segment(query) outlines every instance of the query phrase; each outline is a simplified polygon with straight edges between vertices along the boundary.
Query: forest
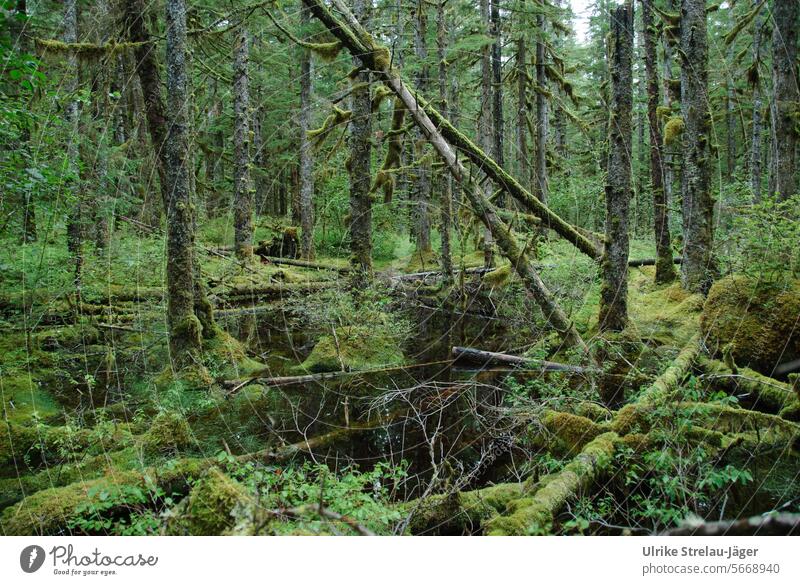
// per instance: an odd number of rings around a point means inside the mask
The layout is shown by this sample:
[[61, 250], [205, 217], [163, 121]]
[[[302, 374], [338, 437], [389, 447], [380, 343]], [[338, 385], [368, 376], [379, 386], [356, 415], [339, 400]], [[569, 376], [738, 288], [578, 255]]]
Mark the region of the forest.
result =
[[799, 1], [785, 0], [3, 0], [0, 36], [0, 535], [787, 535], [800, 533], [800, 191]]

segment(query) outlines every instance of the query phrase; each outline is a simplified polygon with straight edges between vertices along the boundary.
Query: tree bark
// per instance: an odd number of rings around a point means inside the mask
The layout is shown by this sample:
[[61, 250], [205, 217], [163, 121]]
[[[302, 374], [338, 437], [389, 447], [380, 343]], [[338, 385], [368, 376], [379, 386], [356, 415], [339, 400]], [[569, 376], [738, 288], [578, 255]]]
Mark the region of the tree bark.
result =
[[[453, 281], [453, 268], [451, 248], [451, 236], [453, 185], [452, 177], [449, 172], [440, 177], [442, 186], [440, 197], [441, 218], [440, 222], [441, 244], [441, 262], [445, 284]], [[447, 95], [447, 65], [446, 60], [447, 38], [447, 22], [445, 10], [446, 0], [440, 0], [437, 4], [437, 48], [438, 70], [438, 84], [440, 108], [445, 116], [449, 115]]]
[[656, 268], [655, 281], [660, 284], [674, 281], [676, 277], [672, 254], [667, 195], [665, 188], [665, 173], [662, 152], [662, 137], [658, 113], [659, 97], [659, 85], [656, 43], [651, 0], [641, 0], [644, 37], [645, 63], [648, 99], [647, 103], [650, 134], [650, 165], [653, 196], [654, 223], [656, 252]]
[[[543, 14], [538, 14], [537, 19], [536, 68], [537, 89], [536, 94], [536, 135], [535, 172], [536, 178], [534, 195], [546, 206], [548, 198], [548, 183], [546, 158], [548, 127], [548, 106], [545, 94], [547, 82], [546, 78], [545, 49], [544, 35], [545, 21]], [[543, 218], [546, 227], [550, 227], [549, 222]]]
[[[313, 202], [314, 186], [314, 162], [311, 142], [307, 134], [310, 128], [312, 108], [311, 100], [312, 96], [312, 62], [310, 49], [301, 46], [300, 73], [300, 152], [299, 173], [301, 237], [300, 250], [301, 258], [308, 260], [313, 260], [315, 256], [314, 243], [314, 206]], [[310, 18], [310, 13], [307, 7], [301, 7], [301, 27], [307, 28]]]
[[529, 82], [527, 64], [527, 46], [524, 34], [521, 32], [517, 42], [516, 66], [517, 70], [517, 118], [516, 125], [517, 171], [519, 179], [523, 184], [531, 186], [528, 144], [528, 88]]
[[798, 18], [800, 14], [800, 3], [796, 0], [774, 0], [772, 13], [773, 19], [773, 90], [775, 98], [775, 136], [776, 140], [775, 189], [780, 200], [786, 200], [796, 193], [796, 152], [800, 114], [800, 94], [797, 65]]
[[[354, 86], [351, 95], [352, 103], [351, 130], [349, 138], [350, 154], [350, 234], [351, 265], [353, 269], [351, 276], [356, 286], [364, 286], [372, 277], [372, 215], [370, 189], [371, 184], [372, 122], [370, 87], [371, 76], [364, 62], [358, 57], [354, 57], [355, 66], [362, 68], [354, 80]], [[369, 0], [355, 0], [354, 5], [355, 14], [363, 21], [368, 21], [370, 8]]]
[[[761, 27], [763, 23], [761, 10], [754, 20], [752, 48], [753, 55], [752, 76], [750, 80], [752, 84], [752, 102], [753, 106], [751, 136], [750, 161], [750, 181], [754, 202], [760, 202], [762, 195], [762, 163], [763, 105], [759, 72], [761, 60]], [[760, 4], [762, 0], [753, 0], [754, 5]]]
[[167, 40], [166, 56], [168, 108], [170, 126], [164, 142], [167, 204], [167, 281], [168, 299], [167, 316], [171, 357], [178, 367], [189, 363], [191, 354], [201, 349], [201, 324], [194, 312], [194, 265], [193, 243], [194, 239], [190, 192], [188, 95], [186, 61], [186, 8], [184, 0], [167, 0], [166, 8]]
[[[69, 205], [67, 220], [67, 246], [73, 273], [73, 282], [76, 294], [77, 305], [80, 306], [81, 298], [83, 257], [82, 246], [83, 234], [82, 191], [78, 166], [79, 152], [79, 106], [76, 96], [79, 64], [75, 52], [68, 52], [68, 66], [72, 74], [68, 76], [66, 91], [69, 97], [65, 110], [65, 118], [69, 133], [67, 152], [66, 170], [69, 175], [68, 187], [74, 200]], [[77, 0], [65, 0], [63, 42], [76, 44], [78, 36], [78, 19]]]
[[612, 85], [611, 120], [609, 126], [609, 162], [605, 189], [606, 209], [606, 235], [605, 256], [601, 264], [603, 279], [600, 302], [599, 321], [601, 331], [622, 331], [627, 323], [627, 276], [629, 248], [629, 208], [632, 191], [631, 160], [633, 91], [632, 81], [633, 29], [633, 9], [632, 0], [626, 0], [625, 4], [612, 10], [610, 26], [611, 59], [610, 66]]
[[234, 248], [237, 259], [247, 262], [251, 261], [253, 257], [253, 193], [250, 174], [250, 127], [249, 88], [249, 35], [246, 26], [240, 26], [235, 32], [233, 52], [234, 56], [233, 88], [234, 108]]
[[[29, 52], [28, 35], [24, 29], [28, 23], [27, 6], [26, 0], [16, 0], [15, 15], [8, 20], [13, 45], [19, 54], [25, 54]], [[30, 189], [26, 189], [22, 203], [22, 243], [36, 242], [37, 236], [35, 207]], [[20, 132], [20, 141], [26, 145], [30, 140], [30, 131], [26, 125]]]
[[685, 126], [683, 134], [683, 162], [682, 185], [683, 209], [683, 259], [681, 272], [683, 288], [694, 293], [706, 293], [713, 282], [715, 271], [712, 258], [714, 202], [711, 195], [710, 184], [711, 147], [710, 142], [712, 130], [708, 96], [708, 54], [706, 12], [705, 0], [682, 0], [681, 13], [681, 109]]
[[733, 181], [736, 164], [736, 125], [735, 104], [736, 100], [735, 89], [735, 83], [733, 78], [735, 54], [733, 43], [727, 49], [726, 57], [724, 61], [726, 70], [726, 108], [725, 113], [726, 135], [726, 179], [728, 183]]
[[[421, 131], [417, 129], [415, 133], [417, 168], [417, 195], [414, 233], [416, 241], [416, 254], [431, 253], [430, 214], [431, 183], [429, 162], [423, 160], [425, 149], [426, 141]], [[417, 0], [415, 11], [414, 44], [415, 55], [418, 61], [419, 70], [415, 81], [416, 89], [421, 93], [425, 93], [427, 89], [427, 83], [429, 75], [428, 54], [426, 42], [427, 32], [427, 4], [425, 0]]]
[[[492, 88], [492, 59], [490, 46], [487, 44], [481, 48], [481, 85], [480, 108], [478, 124], [479, 142], [482, 149], [487, 153], [493, 151]], [[491, 232], [487, 227], [484, 231], [484, 265], [488, 267], [493, 265], [492, 238]], [[490, 0], [480, 0], [481, 21], [487, 29], [491, 33], [491, 7]], [[484, 195], [488, 200], [493, 194], [493, 183], [487, 180], [483, 183]]]

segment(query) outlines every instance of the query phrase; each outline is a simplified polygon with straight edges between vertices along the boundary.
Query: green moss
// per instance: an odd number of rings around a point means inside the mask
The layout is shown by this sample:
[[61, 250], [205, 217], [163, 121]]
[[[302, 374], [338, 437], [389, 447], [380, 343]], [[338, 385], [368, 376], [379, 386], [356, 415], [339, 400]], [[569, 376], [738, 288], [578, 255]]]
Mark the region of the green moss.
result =
[[573, 414], [562, 412], [548, 411], [541, 418], [542, 425], [557, 438], [558, 445], [554, 445], [556, 452], [569, 453], [574, 454], [581, 451], [583, 447], [603, 432], [603, 428], [587, 418]]
[[301, 369], [309, 372], [358, 371], [383, 367], [401, 365], [404, 361], [404, 355], [395, 340], [387, 336], [381, 327], [351, 326], [336, 329], [336, 335], [324, 335], [317, 343], [311, 353], [301, 366]]
[[664, 127], [664, 145], [672, 145], [680, 137], [684, 130], [685, 124], [683, 118], [678, 116], [674, 116], [667, 121]]
[[232, 513], [237, 506], [247, 503], [250, 498], [243, 486], [226, 475], [218, 467], [211, 467], [203, 476], [191, 491], [185, 509], [171, 528], [172, 533], [183, 533], [193, 535], [218, 535], [233, 527], [234, 523]]
[[800, 281], [795, 280], [787, 284], [766, 282], [739, 275], [733, 275], [716, 282], [710, 290], [702, 313], [701, 326], [711, 353], [718, 353], [729, 343], [732, 355], [738, 365], [747, 366], [768, 375], [781, 363], [800, 358], [800, 330], [797, 326], [797, 317], [800, 313]]
[[507, 263], [483, 275], [482, 282], [488, 285], [492, 288], [503, 288], [509, 281], [512, 273], [510, 264]]
[[150, 455], [164, 455], [177, 453], [191, 446], [192, 442], [191, 430], [185, 418], [175, 413], [162, 412], [157, 415], [153, 421], [151, 426], [141, 439], [141, 442], [144, 452]]

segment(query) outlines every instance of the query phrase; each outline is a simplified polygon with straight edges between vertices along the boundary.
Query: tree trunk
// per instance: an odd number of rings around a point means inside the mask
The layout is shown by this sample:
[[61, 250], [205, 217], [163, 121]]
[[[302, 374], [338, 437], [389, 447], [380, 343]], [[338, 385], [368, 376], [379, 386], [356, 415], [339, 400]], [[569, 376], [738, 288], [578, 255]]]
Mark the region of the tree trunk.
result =
[[530, 170], [528, 146], [528, 90], [527, 47], [524, 34], [521, 32], [517, 42], [516, 66], [517, 70], [517, 116], [516, 139], [518, 174], [519, 180], [524, 184], [530, 187]]
[[736, 100], [735, 89], [735, 83], [733, 77], [735, 56], [733, 43], [728, 47], [724, 63], [727, 71], [726, 76], [726, 108], [725, 112], [726, 134], [727, 145], [726, 150], [726, 181], [729, 183], [733, 181], [736, 163], [736, 123], [735, 104]]
[[800, 113], [800, 93], [797, 66], [798, 18], [800, 14], [800, 3], [796, 0], [774, 0], [772, 13], [773, 21], [773, 90], [775, 98], [775, 132], [776, 144], [775, 177], [775, 189], [780, 200], [786, 200], [796, 193], [796, 151]]
[[234, 57], [233, 89], [234, 107], [234, 247], [236, 258], [249, 263], [253, 257], [253, 193], [250, 174], [250, 140], [249, 75], [248, 69], [249, 51], [249, 35], [245, 25], [236, 29], [233, 49]]
[[[453, 269], [451, 249], [451, 237], [453, 183], [451, 173], [445, 173], [441, 177], [442, 189], [440, 195], [441, 219], [440, 225], [441, 239], [441, 258], [442, 268], [445, 284], [453, 281]], [[443, 115], [447, 116], [449, 112], [447, 96], [447, 78], [446, 74], [447, 68], [446, 58], [447, 40], [447, 23], [445, 11], [446, 0], [439, 0], [437, 7], [437, 47], [439, 100]]]
[[[494, 40], [492, 47], [492, 103], [493, 155], [494, 159], [499, 166], [504, 166], [504, 134], [502, 76], [502, 39], [499, 6], [499, 0], [490, 0], [490, 34]], [[497, 206], [504, 207], [504, 198], [502, 192], [497, 201]]]
[[[310, 49], [301, 46], [300, 73], [300, 157], [299, 166], [300, 212], [301, 235], [300, 250], [301, 259], [311, 260], [315, 258], [314, 241], [314, 206], [313, 202], [314, 186], [314, 162], [311, 142], [306, 134], [310, 128], [312, 108], [311, 100], [312, 96], [312, 62]], [[306, 29], [310, 20], [310, 13], [307, 7], [301, 7], [301, 27]]]
[[[415, 133], [417, 168], [417, 195], [415, 221], [416, 225], [414, 230], [416, 241], [416, 254], [426, 254], [431, 252], [430, 215], [429, 209], [431, 193], [430, 164], [422, 160], [425, 152], [426, 139], [418, 128]], [[418, 0], [415, 9], [414, 47], [419, 69], [415, 84], [418, 92], [426, 93], [429, 70], [427, 62], [428, 56], [426, 43], [427, 33], [427, 3], [423, 0]]]
[[[673, 92], [670, 87], [670, 83], [673, 77], [673, 48], [667, 33], [662, 33], [663, 45], [663, 93], [664, 106], [671, 111], [673, 102]], [[662, 151], [664, 156], [663, 160], [664, 172], [664, 192], [665, 202], [673, 201], [673, 189], [675, 181], [673, 147], [664, 145]], [[667, 0], [667, 9], [673, 11], [673, 0]]]
[[[17, 46], [17, 50], [20, 54], [29, 53], [28, 35], [24, 28], [28, 25], [27, 7], [26, 0], [16, 0], [15, 15], [8, 20], [13, 46]], [[35, 207], [30, 189], [26, 189], [22, 203], [22, 243], [36, 242], [37, 238]], [[20, 141], [27, 146], [30, 140], [30, 130], [25, 126], [20, 131]]]
[[610, 35], [611, 51], [610, 69], [612, 81], [611, 120], [609, 126], [609, 155], [607, 181], [605, 188], [606, 202], [606, 238], [605, 255], [601, 264], [603, 279], [599, 317], [600, 331], [621, 331], [627, 325], [627, 278], [629, 246], [628, 225], [629, 206], [632, 188], [631, 162], [633, 89], [632, 85], [633, 25], [633, 9], [632, 0], [626, 0], [625, 4], [612, 10]]
[[[481, 105], [479, 115], [479, 142], [482, 149], [487, 153], [493, 151], [492, 106], [492, 67], [491, 48], [487, 45], [481, 49]], [[487, 227], [484, 231], [484, 265], [488, 267], [493, 265], [492, 240], [492, 233]], [[481, 20], [488, 30], [491, 30], [491, 11], [490, 0], [480, 0]], [[491, 181], [487, 180], [483, 182], [484, 196], [488, 199], [493, 195], [493, 186]]]
[[[77, 305], [80, 306], [81, 298], [83, 256], [82, 249], [83, 230], [82, 203], [82, 189], [80, 183], [78, 164], [79, 154], [79, 105], [76, 97], [79, 68], [77, 56], [74, 52], [69, 52], [68, 59], [68, 66], [72, 74], [68, 76], [66, 91], [69, 97], [65, 110], [66, 123], [69, 130], [66, 165], [69, 176], [68, 187], [74, 200], [69, 205], [67, 220], [67, 246], [73, 271], [73, 283], [75, 288]], [[63, 42], [68, 43], [76, 43], [78, 36], [78, 25], [77, 0], [65, 0], [64, 9], [64, 23]]]
[[224, 166], [223, 161], [224, 135], [220, 127], [222, 122], [222, 102], [218, 94], [218, 81], [214, 78], [212, 89], [211, 102], [208, 114], [208, 123], [212, 129], [209, 136], [210, 152], [205, 156], [206, 179], [209, 191], [206, 201], [207, 213], [209, 217], [215, 217], [219, 215], [223, 206], [222, 188], [220, 183], [224, 181]]
[[[750, 80], [752, 84], [752, 101], [753, 107], [751, 137], [750, 164], [750, 181], [754, 202], [760, 202], [762, 186], [762, 146], [763, 124], [763, 103], [759, 71], [761, 60], [761, 27], [763, 23], [761, 10], [754, 20], [752, 48], [753, 54], [752, 76]], [[753, 0], [754, 5], [760, 4], [762, 0]]]
[[653, 199], [654, 224], [656, 251], [656, 271], [655, 280], [658, 284], [672, 282], [676, 276], [673, 260], [669, 225], [668, 202], [665, 187], [665, 173], [662, 152], [662, 137], [658, 113], [659, 97], [659, 85], [655, 31], [651, 4], [652, 0], [641, 0], [644, 37], [645, 61], [648, 100], [647, 104], [650, 133], [650, 164]]
[[[356, 286], [362, 286], [372, 278], [372, 216], [370, 192], [371, 176], [371, 145], [372, 123], [370, 85], [371, 78], [369, 71], [364, 68], [360, 71], [355, 79], [351, 96], [352, 104], [351, 130], [349, 139], [350, 153], [350, 240], [352, 276]], [[370, 8], [369, 0], [355, 0], [354, 5], [354, 12], [361, 21], [368, 21]], [[360, 68], [366, 66], [359, 58], [354, 57], [355, 66]]]
[[685, 126], [683, 134], [683, 161], [682, 184], [683, 210], [683, 261], [681, 267], [682, 283], [685, 289], [694, 293], [706, 293], [711, 286], [715, 271], [712, 260], [714, 203], [710, 192], [711, 136], [712, 131], [708, 95], [708, 46], [707, 41], [705, 0], [682, 0], [681, 13], [681, 109]]
[[[537, 89], [536, 96], [536, 172], [535, 195], [546, 206], [548, 199], [548, 184], [546, 159], [548, 127], [548, 106], [545, 93], [547, 84], [546, 75], [544, 30], [545, 24], [544, 15], [540, 14], [537, 17], [536, 70]], [[550, 227], [546, 220], [545, 227]]]
[[188, 95], [186, 63], [186, 9], [184, 0], [167, 0], [166, 8], [167, 42], [166, 58], [169, 131], [164, 142], [167, 204], [167, 279], [168, 301], [167, 314], [171, 359], [179, 366], [189, 364], [191, 353], [201, 350], [201, 325], [194, 313], [193, 223], [190, 192]]

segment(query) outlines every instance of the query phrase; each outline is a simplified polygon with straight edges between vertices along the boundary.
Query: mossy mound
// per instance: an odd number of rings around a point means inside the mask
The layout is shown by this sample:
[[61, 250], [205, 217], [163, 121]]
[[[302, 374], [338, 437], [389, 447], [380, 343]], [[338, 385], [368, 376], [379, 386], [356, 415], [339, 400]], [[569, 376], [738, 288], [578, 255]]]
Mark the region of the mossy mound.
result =
[[198, 536], [205, 535], [218, 535], [234, 527], [235, 520], [232, 513], [237, 506], [245, 504], [251, 499], [243, 486], [223, 473], [218, 467], [211, 467], [203, 476], [191, 491], [185, 504], [185, 508], [179, 512], [175, 520], [169, 523], [168, 533], [177, 534], [186, 534]]
[[408, 258], [403, 267], [406, 272], [411, 273], [430, 271], [434, 271], [440, 269], [440, 260], [438, 254], [432, 251], [414, 251]]
[[142, 446], [145, 453], [152, 456], [174, 454], [186, 449], [192, 445], [192, 439], [191, 430], [185, 418], [175, 413], [162, 412], [155, 417], [150, 428], [142, 437]]
[[340, 371], [359, 371], [387, 366], [401, 365], [405, 360], [402, 351], [394, 339], [386, 335], [380, 327], [351, 326], [337, 329], [336, 334], [323, 336], [317, 343], [311, 353], [301, 366], [303, 370], [314, 373]]
[[482, 282], [492, 288], [492, 289], [504, 287], [510, 280], [512, 272], [510, 264], [506, 263], [491, 271], [483, 275]]
[[728, 346], [737, 365], [747, 366], [767, 375], [771, 374], [778, 364], [800, 358], [800, 328], [797, 323], [800, 318], [800, 281], [785, 283], [764, 282], [741, 275], [733, 275], [719, 281], [712, 286], [704, 306], [701, 322], [702, 331], [710, 351], [719, 355]]

